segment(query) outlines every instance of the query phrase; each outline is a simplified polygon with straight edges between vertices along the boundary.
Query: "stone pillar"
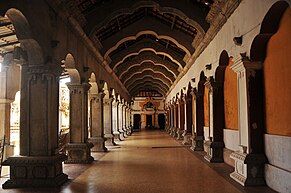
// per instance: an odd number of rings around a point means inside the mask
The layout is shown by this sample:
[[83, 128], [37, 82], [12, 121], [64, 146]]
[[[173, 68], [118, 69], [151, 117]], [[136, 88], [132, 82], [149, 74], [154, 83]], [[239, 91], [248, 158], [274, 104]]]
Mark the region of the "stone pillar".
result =
[[178, 121], [177, 136], [177, 140], [182, 140], [183, 138], [182, 133], [183, 135], [184, 130], [185, 118], [185, 114], [184, 105], [185, 105], [183, 97], [181, 97], [181, 98], [178, 102]]
[[217, 162], [215, 163], [223, 162], [223, 152], [224, 144], [223, 139], [224, 119], [224, 93], [223, 86], [224, 82], [220, 83], [214, 81], [213, 77], [209, 77], [205, 85], [209, 90], [209, 108], [210, 112], [209, 127], [209, 138], [205, 143], [206, 151], [207, 153], [205, 157], [204, 157], [207, 161], [212, 162]]
[[104, 105], [104, 128], [106, 141], [105, 143], [106, 145], [110, 145], [112, 146], [117, 144], [114, 141], [113, 128], [112, 121], [113, 123], [112, 116], [112, 106], [113, 98], [108, 98], [110, 99], [103, 99]]
[[105, 94], [102, 91], [97, 94], [91, 94], [90, 96], [91, 116], [92, 134], [90, 139], [89, 140], [94, 146], [92, 149], [92, 151], [97, 152], [105, 152], [107, 151], [107, 147], [106, 149], [105, 144], [106, 138], [104, 138], [104, 108], [103, 99]]
[[119, 114], [118, 116], [119, 112], [118, 105], [119, 103], [117, 99], [115, 99], [112, 106], [113, 110], [113, 133], [115, 140], [117, 140], [121, 141], [120, 134], [119, 129], [118, 131], [119, 125], [119, 118], [118, 120]]
[[53, 187], [60, 186], [68, 180], [68, 176], [62, 172], [62, 162], [67, 159], [67, 156], [58, 154], [58, 129], [59, 81], [58, 77], [60, 73], [56, 71], [57, 67], [46, 64], [44, 65], [23, 65], [21, 69], [21, 84], [20, 135], [20, 156], [9, 157], [8, 159], [3, 162], [3, 165], [10, 166], [10, 179], [1, 186], [5, 189], [10, 188], [37, 187]]
[[185, 145], [189, 145], [191, 144], [192, 130], [192, 104], [191, 99], [192, 101], [192, 95], [191, 97], [187, 95], [184, 99], [185, 119], [185, 123], [183, 136], [183, 140], [182, 144]]
[[130, 107], [127, 107], [127, 135], [131, 135], [131, 127], [130, 118], [131, 120], [130, 111]]
[[173, 104], [173, 127], [171, 131], [171, 136], [175, 138], [177, 133], [175, 132], [177, 132], [178, 120], [177, 121], [178, 117], [178, 108], [176, 102]]
[[70, 91], [70, 142], [66, 145], [66, 149], [68, 156], [68, 160], [64, 163], [90, 163], [95, 159], [91, 155], [91, 149], [94, 145], [92, 143], [88, 143], [88, 91], [91, 86], [87, 83], [80, 84], [72, 83], [67, 83], [68, 88]]
[[170, 136], [171, 135], [173, 131], [175, 126], [174, 127], [175, 123], [175, 119], [174, 114], [175, 116], [174, 104], [172, 104], [170, 105], [171, 113], [171, 126], [169, 132]]
[[118, 126], [118, 130], [120, 134], [120, 139], [122, 140], [126, 139], [125, 138], [124, 132], [122, 128], [123, 124], [123, 114], [122, 107], [123, 105], [120, 101], [118, 104], [118, 119], [119, 123]]
[[264, 164], [267, 163], [267, 159], [264, 153], [264, 123], [263, 102], [261, 99], [263, 92], [263, 79], [262, 64], [258, 62], [251, 62], [247, 60], [241, 60], [231, 66], [231, 69], [237, 73], [238, 83], [238, 95], [239, 101], [238, 105], [239, 109], [239, 135], [240, 151], [232, 153], [230, 157], [235, 160], [235, 171], [229, 175], [239, 183], [244, 186], [252, 186], [265, 185], [264, 172]]
[[166, 113], [166, 117], [165, 124], [166, 122], [165, 127], [165, 131], [167, 132], [169, 128], [169, 110], [167, 106], [165, 107]]
[[127, 125], [126, 120], [126, 107], [125, 103], [123, 103], [121, 109], [122, 107], [122, 117], [123, 121], [121, 122], [123, 122], [122, 127], [124, 137], [128, 137], [127, 134], [127, 130], [126, 129]]
[[[195, 124], [192, 142], [192, 145], [191, 150], [196, 151], [203, 151], [204, 149], [204, 109], [203, 102], [204, 92], [198, 91], [197, 91], [194, 89], [192, 93], [193, 97], [194, 104], [195, 108], [195, 112], [194, 116], [195, 118]], [[203, 85], [204, 87], [204, 82]]]
[[126, 104], [124, 107], [124, 109], [125, 113], [124, 111], [125, 117], [125, 125], [124, 123], [125, 127], [124, 125], [126, 135], [130, 135], [128, 133], [129, 124], [128, 126], [128, 108]]

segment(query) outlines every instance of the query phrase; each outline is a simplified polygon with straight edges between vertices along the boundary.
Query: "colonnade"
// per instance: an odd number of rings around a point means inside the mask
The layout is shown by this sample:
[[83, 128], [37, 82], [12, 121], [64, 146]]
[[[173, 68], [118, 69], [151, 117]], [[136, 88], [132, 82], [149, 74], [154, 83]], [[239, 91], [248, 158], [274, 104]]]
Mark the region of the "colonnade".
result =
[[[210, 162], [224, 162], [224, 131], [225, 127], [224, 112], [224, 88], [223, 79], [226, 67], [222, 65], [217, 67], [215, 78], [211, 76], [207, 78], [202, 71], [196, 88], [189, 86], [186, 94], [183, 94], [183, 90], [172, 100], [168, 102], [166, 107], [167, 111], [167, 123], [166, 130], [170, 135], [178, 140], [183, 140], [183, 144], [191, 145], [190, 149], [194, 151], [205, 151], [205, 159]], [[258, 93], [261, 85], [261, 73], [262, 66], [260, 62], [253, 62], [243, 59], [233, 64], [230, 68], [237, 74], [238, 86], [238, 101], [239, 135], [237, 140], [239, 141], [239, 151], [234, 151], [229, 157], [235, 161], [234, 172], [229, 175], [242, 185], [257, 185], [265, 183], [264, 176], [264, 165], [267, 161], [264, 150], [262, 122], [261, 117], [263, 110], [262, 104], [258, 102], [260, 97]], [[187, 119], [191, 119], [192, 123], [190, 133], [187, 125], [190, 121]], [[208, 124], [205, 122], [207, 114], [209, 114]], [[205, 104], [208, 108], [209, 112], [205, 112]], [[181, 131], [185, 131], [181, 138]], [[205, 100], [205, 95], [207, 98], [207, 103]], [[191, 100], [191, 103], [187, 102], [187, 100]], [[255, 173], [251, 172], [255, 169]]]
[[[69, 117], [69, 142], [66, 146], [66, 155], [59, 153], [59, 119], [58, 115], [59, 111], [59, 79], [61, 75], [61, 70], [51, 68], [47, 65], [26, 65], [26, 63], [19, 68], [21, 74], [20, 93], [21, 97], [20, 104], [20, 155], [15, 155], [7, 149], [4, 157], [8, 157], [2, 164], [10, 167], [10, 179], [3, 184], [3, 188], [10, 188], [32, 186], [53, 186], [57, 186], [64, 183], [68, 179], [67, 175], [63, 173], [62, 166], [62, 162], [68, 163], [90, 163], [95, 159], [91, 156], [91, 152], [107, 152], [107, 146], [112, 146], [117, 145], [115, 141], [120, 141], [131, 135], [131, 108], [129, 103], [122, 99], [100, 80], [90, 79], [81, 82], [81, 79], [76, 79], [72, 69], [68, 68], [67, 70], [71, 80], [67, 85], [70, 94]], [[1, 95], [0, 104], [2, 109], [0, 122], [1, 126], [1, 138], [6, 137], [6, 144], [9, 144], [10, 124], [10, 103], [14, 101], [8, 94], [14, 89], [7, 84], [4, 84], [9, 87], [1, 87]], [[1, 83], [5, 81], [7, 77], [12, 75], [9, 69], [12, 66], [8, 66], [1, 71]]]

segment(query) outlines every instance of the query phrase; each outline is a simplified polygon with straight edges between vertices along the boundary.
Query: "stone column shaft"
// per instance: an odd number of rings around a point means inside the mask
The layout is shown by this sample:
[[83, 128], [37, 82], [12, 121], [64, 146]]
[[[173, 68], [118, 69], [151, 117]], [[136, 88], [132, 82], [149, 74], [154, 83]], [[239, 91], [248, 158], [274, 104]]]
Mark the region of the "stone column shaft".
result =
[[244, 186], [252, 186], [265, 185], [264, 165], [267, 163], [267, 159], [264, 153], [264, 134], [263, 111], [262, 94], [263, 96], [263, 80], [262, 63], [258, 62], [253, 62], [246, 60], [241, 60], [230, 67], [237, 73], [238, 85], [238, 93], [239, 101], [238, 99], [239, 121], [239, 134], [240, 150], [231, 154], [231, 158], [235, 160], [235, 171], [229, 175], [239, 183]]
[[224, 144], [223, 139], [224, 119], [224, 105], [223, 82], [218, 82], [214, 81], [213, 77], [210, 77], [207, 81], [205, 85], [208, 87], [209, 91], [209, 108], [210, 112], [209, 127], [209, 138], [205, 143], [206, 150], [207, 154], [204, 158], [208, 161], [211, 162], [223, 162], [223, 152]]
[[122, 130], [123, 124], [123, 113], [122, 108], [123, 104], [121, 103], [119, 103], [118, 106], [118, 112], [119, 110], [118, 114], [118, 118], [119, 122], [118, 128], [120, 135], [121, 140], [124, 140], [125, 137], [123, 129]]
[[[204, 103], [203, 99], [204, 95], [204, 91], [203, 90], [199, 92], [199, 91], [194, 90], [192, 93], [192, 94], [194, 98], [194, 105], [195, 109], [194, 120], [195, 125], [192, 142], [192, 147], [190, 148], [194, 151], [203, 151], [204, 149], [204, 107]], [[204, 84], [203, 82], [203, 86], [204, 88]]]
[[66, 145], [66, 149], [68, 156], [68, 160], [64, 163], [90, 163], [94, 160], [91, 154], [91, 149], [94, 145], [88, 142], [88, 91], [91, 85], [87, 83], [80, 84], [70, 83], [66, 83], [70, 91], [70, 143]]
[[126, 114], [126, 107], [123, 103], [122, 107], [122, 111], [123, 123], [122, 128], [124, 136], [127, 137], [127, 129], [126, 128], [127, 126], [126, 117], [127, 119]]
[[90, 137], [89, 141], [94, 144], [92, 151], [100, 152], [104, 152], [107, 151], [107, 147], [106, 149], [105, 144], [106, 139], [104, 137], [104, 106], [103, 101], [104, 93], [102, 92], [97, 93], [99, 94], [91, 94], [90, 97], [91, 108], [92, 134], [91, 139]]
[[113, 104], [113, 108], [112, 106], [113, 110], [113, 134], [115, 139], [121, 141], [119, 129], [119, 111], [118, 106], [119, 102], [115, 99], [114, 103]]
[[180, 99], [177, 105], [178, 105], [178, 121], [177, 136], [177, 140], [179, 140], [183, 139], [182, 135], [184, 131], [185, 117], [184, 103], [184, 99]]
[[113, 128], [112, 110], [112, 106], [113, 98], [108, 98], [110, 99], [104, 99], [104, 127], [105, 135], [104, 135], [106, 139], [106, 145], [116, 145], [114, 141]]
[[59, 73], [55, 71], [56, 67], [52, 67], [46, 64], [47, 65], [23, 65], [21, 71], [21, 84], [20, 117], [20, 156], [10, 157], [2, 163], [5, 165], [10, 166], [10, 179], [3, 184], [2, 188], [39, 187], [53, 187], [62, 185], [69, 177], [62, 172], [62, 162], [68, 158], [64, 155], [58, 155], [58, 129], [59, 81], [58, 77]]

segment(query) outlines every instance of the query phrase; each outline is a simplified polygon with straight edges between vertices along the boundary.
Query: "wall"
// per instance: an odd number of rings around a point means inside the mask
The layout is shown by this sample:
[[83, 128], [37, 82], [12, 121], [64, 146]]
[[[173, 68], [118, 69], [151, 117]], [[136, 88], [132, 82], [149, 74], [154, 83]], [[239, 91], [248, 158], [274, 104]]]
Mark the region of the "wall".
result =
[[291, 78], [290, 74], [291, 72], [291, 68], [290, 64], [291, 58], [290, 52], [291, 48], [291, 40], [290, 36], [291, 32], [291, 10], [289, 7], [283, 16], [279, 28], [276, 34], [273, 35], [268, 44], [267, 51], [267, 55], [263, 66], [264, 68], [264, 78], [265, 100], [265, 116], [266, 130], [267, 134], [265, 134], [265, 152], [269, 163], [265, 165], [266, 182], [271, 187], [280, 192], [291, 192], [291, 183], [290, 185], [291, 177], [291, 131], [290, 126], [291, 122], [290, 118], [291, 108], [290, 94], [291, 96], [291, 83], [290, 85]]
[[[165, 113], [164, 106], [164, 101], [162, 97], [154, 97], [151, 99], [144, 97], [136, 97], [132, 106], [132, 114], [140, 114], [141, 116], [141, 128], [144, 129], [146, 125], [146, 115], [152, 115], [152, 118], [153, 126], [158, 127], [159, 127], [158, 122], [158, 114], [163, 113]], [[156, 109], [156, 111], [155, 111], [152, 109], [144, 109], [143, 107], [148, 101], [152, 102]]]
[[264, 72], [265, 94], [266, 125], [268, 135], [269, 134], [278, 135], [291, 136], [291, 127], [290, 129], [291, 121], [290, 117], [291, 113], [291, 102], [290, 98], [291, 94], [291, 75], [291, 63], [290, 65], [291, 57], [290, 51], [291, 49], [291, 9], [289, 8], [282, 17], [280, 26], [278, 32], [274, 35], [273, 35], [268, 44], [267, 52], [267, 56], [264, 63]]
[[225, 73], [224, 92], [224, 101], [225, 121], [225, 128], [228, 129], [238, 130], [238, 107], [237, 88], [237, 76], [235, 72], [234, 72], [227, 66]]
[[209, 127], [209, 90], [206, 86], [205, 88], [204, 97], [204, 125], [205, 127]]

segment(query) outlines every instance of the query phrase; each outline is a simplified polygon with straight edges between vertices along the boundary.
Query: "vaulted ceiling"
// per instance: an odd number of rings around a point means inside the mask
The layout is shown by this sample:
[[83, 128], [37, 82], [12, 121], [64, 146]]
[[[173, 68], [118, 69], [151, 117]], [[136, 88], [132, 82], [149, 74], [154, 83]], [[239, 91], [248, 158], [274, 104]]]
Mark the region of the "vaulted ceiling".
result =
[[65, 2], [68, 9], [104, 57], [104, 64], [109, 66], [124, 85], [133, 97], [145, 91], [152, 91], [158, 95], [165, 96], [171, 86], [182, 71], [191, 56], [207, 31], [211, 25], [206, 20], [207, 15], [213, 2], [212, 0], [157, 0], [155, 1], [147, 0], [67, 0]]

